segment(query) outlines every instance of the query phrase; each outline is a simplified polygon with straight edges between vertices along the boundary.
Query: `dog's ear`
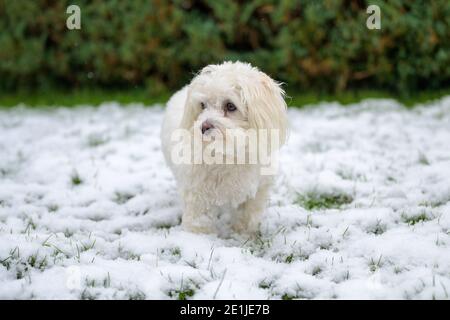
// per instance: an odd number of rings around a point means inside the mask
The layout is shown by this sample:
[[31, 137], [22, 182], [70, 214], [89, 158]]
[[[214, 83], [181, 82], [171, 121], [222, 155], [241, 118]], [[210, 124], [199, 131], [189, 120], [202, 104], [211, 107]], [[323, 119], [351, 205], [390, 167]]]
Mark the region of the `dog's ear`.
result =
[[286, 140], [288, 132], [288, 124], [286, 111], [287, 107], [284, 98], [285, 93], [280, 84], [272, 79], [264, 73], [258, 70], [258, 77], [253, 81], [247, 81], [240, 85], [241, 89], [241, 97], [243, 101], [247, 106], [248, 110], [248, 120], [251, 128], [258, 130], [263, 129], [271, 130], [272, 129], [279, 129], [280, 146], [284, 144]]
[[212, 65], [205, 66], [194, 78], [188, 86], [187, 98], [185, 104], [184, 112], [183, 117], [181, 123], [181, 127], [186, 129], [190, 129], [194, 123], [201, 111], [198, 105], [196, 105], [195, 100], [192, 96], [195, 90], [193, 89], [194, 83], [197, 78], [201, 76], [207, 75], [217, 70], [218, 65]]
[[192, 91], [191, 84], [187, 87], [187, 95], [185, 103], [184, 111], [183, 116], [181, 122], [181, 128], [183, 128], [189, 130], [191, 129], [193, 125], [201, 111], [199, 107], [200, 106], [195, 105], [195, 103], [191, 96], [192, 95]]

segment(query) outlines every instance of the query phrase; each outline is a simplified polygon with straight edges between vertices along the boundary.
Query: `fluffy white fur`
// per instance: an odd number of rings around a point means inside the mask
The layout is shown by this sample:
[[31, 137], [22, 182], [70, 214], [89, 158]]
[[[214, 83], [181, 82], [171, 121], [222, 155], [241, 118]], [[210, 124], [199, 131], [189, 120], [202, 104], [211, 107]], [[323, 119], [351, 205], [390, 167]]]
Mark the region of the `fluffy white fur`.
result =
[[[174, 143], [170, 137], [175, 129], [187, 129], [192, 136], [196, 134], [202, 135], [201, 127], [204, 120], [212, 123], [214, 128], [208, 131], [206, 135], [217, 130], [223, 132], [227, 129], [245, 130], [250, 128], [257, 129], [280, 129], [280, 146], [285, 142], [287, 131], [286, 105], [284, 99], [284, 93], [279, 84], [250, 64], [238, 62], [227, 62], [217, 65], [210, 65], [204, 68], [193, 79], [190, 84], [174, 94], [168, 102], [161, 134], [163, 153], [177, 181], [183, 202], [182, 226], [186, 229], [194, 232], [223, 234], [230, 227], [235, 231], [241, 233], [254, 233], [258, 228], [260, 215], [265, 209], [273, 176], [261, 175], [260, 164], [174, 164], [171, 156]], [[224, 107], [230, 100], [238, 109], [228, 113]]]

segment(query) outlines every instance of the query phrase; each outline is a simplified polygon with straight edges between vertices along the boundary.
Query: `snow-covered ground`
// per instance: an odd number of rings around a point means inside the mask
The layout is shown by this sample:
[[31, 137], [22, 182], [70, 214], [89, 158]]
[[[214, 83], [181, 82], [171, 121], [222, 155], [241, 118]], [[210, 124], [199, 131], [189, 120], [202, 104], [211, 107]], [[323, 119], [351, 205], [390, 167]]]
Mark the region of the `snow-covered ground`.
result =
[[159, 133], [163, 112], [163, 107], [124, 106], [109, 103], [97, 108], [87, 107], [38, 110], [22, 108], [0, 110], [0, 298], [85, 299], [200, 299], [204, 298], [273, 299], [311, 298], [448, 299], [450, 295], [450, 96], [433, 103], [407, 110], [391, 100], [367, 100], [359, 104], [345, 107], [330, 103], [301, 110], [288, 110], [292, 128], [288, 144], [282, 151], [281, 171], [262, 222], [260, 235], [255, 238], [235, 235], [228, 239], [185, 232], [180, 227], [181, 211], [174, 180], [164, 162], [160, 148]]

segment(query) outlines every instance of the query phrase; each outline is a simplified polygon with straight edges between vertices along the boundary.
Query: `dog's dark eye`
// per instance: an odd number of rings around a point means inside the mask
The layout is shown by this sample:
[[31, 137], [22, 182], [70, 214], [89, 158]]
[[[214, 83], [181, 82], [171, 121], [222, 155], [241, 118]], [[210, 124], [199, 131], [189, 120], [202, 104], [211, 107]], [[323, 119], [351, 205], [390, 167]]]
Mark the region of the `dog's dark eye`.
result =
[[236, 107], [233, 103], [229, 102], [226, 105], [226, 111], [231, 112], [236, 110], [237, 109]]
[[202, 109], [205, 109], [206, 107], [205, 103], [203, 102], [201, 102], [200, 105]]

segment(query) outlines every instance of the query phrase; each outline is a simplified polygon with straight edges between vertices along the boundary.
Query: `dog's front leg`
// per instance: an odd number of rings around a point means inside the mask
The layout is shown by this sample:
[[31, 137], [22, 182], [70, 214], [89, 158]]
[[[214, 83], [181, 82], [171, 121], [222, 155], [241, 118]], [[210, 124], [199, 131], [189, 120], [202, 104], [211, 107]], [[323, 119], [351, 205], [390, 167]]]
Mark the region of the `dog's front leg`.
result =
[[243, 203], [238, 207], [237, 214], [236, 218], [232, 226], [234, 231], [238, 233], [255, 234], [259, 230], [260, 220], [261, 216], [265, 209], [267, 204], [270, 186], [269, 184], [265, 184], [260, 186], [254, 198], [250, 199]]
[[199, 199], [189, 192], [185, 192], [183, 195], [184, 209], [182, 219], [182, 226], [185, 230], [190, 231], [196, 233], [214, 233], [217, 231], [215, 227], [213, 219], [207, 214], [207, 209], [205, 204]]

